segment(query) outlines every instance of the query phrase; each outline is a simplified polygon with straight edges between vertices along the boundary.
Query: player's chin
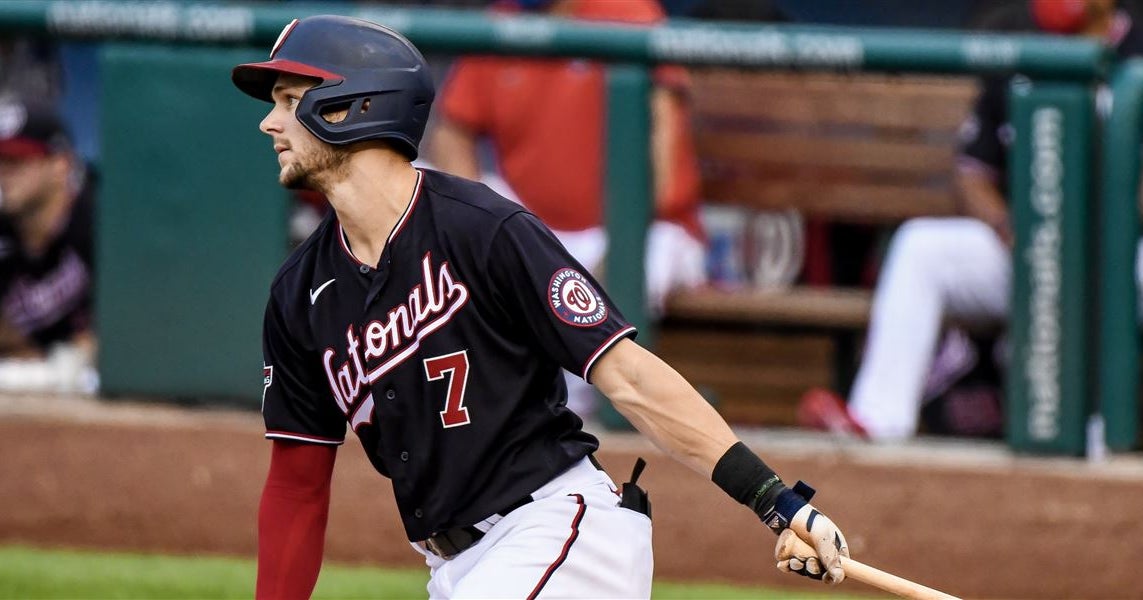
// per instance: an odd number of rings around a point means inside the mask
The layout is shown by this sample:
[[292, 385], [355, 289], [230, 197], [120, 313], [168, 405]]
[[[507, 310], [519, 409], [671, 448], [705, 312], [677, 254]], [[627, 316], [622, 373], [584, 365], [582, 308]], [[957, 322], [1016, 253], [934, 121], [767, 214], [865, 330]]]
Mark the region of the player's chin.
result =
[[309, 178], [306, 172], [291, 165], [288, 165], [282, 168], [279, 178], [280, 184], [287, 189], [296, 190], [305, 189], [309, 189]]

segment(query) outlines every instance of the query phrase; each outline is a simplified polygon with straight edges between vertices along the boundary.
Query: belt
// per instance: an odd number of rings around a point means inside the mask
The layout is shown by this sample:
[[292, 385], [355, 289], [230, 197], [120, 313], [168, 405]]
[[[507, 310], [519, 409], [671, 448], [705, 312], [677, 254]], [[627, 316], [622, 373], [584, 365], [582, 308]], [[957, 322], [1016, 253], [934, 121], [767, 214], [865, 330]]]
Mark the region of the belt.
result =
[[[435, 533], [421, 543], [422, 547], [433, 554], [447, 560], [452, 558], [474, 545], [482, 538], [495, 522], [517, 509], [532, 502], [534, 498], [530, 495], [526, 495], [498, 511], [494, 515], [478, 525], [483, 524], [487, 521], [494, 521], [487, 524], [485, 529], [481, 529], [476, 525], [459, 526]], [[593, 455], [588, 455], [588, 459], [597, 469], [603, 471], [602, 467]]]
[[[451, 528], [434, 534], [422, 542], [422, 546], [430, 552], [442, 558], [447, 560], [452, 558], [474, 545], [486, 535], [486, 530], [482, 530], [475, 525], [465, 525]], [[495, 513], [496, 520], [529, 503], [534, 500], [530, 494], [521, 498]]]

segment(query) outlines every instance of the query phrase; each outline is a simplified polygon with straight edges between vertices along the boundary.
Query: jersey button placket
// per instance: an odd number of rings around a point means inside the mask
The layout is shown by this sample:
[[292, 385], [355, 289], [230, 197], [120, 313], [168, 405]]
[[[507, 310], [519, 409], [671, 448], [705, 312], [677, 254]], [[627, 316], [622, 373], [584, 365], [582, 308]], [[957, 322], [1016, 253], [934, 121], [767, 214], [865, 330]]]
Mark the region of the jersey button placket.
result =
[[397, 395], [394, 389], [388, 389], [385, 393], [385, 398], [388, 400], [394, 400]]
[[414, 510], [413, 514], [415, 518], [419, 519], [423, 517], [423, 513], [422, 509], [418, 508]]

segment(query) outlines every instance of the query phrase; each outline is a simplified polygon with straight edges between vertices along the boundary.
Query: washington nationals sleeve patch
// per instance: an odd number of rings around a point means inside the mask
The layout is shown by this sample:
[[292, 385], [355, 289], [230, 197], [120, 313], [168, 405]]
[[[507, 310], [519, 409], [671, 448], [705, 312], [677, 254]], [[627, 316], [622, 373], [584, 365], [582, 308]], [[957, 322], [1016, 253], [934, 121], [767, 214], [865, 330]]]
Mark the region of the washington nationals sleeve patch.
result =
[[563, 322], [578, 327], [592, 327], [604, 322], [608, 315], [608, 309], [602, 297], [587, 278], [574, 268], [566, 267], [559, 270], [552, 276], [548, 289], [549, 304], [555, 315]]

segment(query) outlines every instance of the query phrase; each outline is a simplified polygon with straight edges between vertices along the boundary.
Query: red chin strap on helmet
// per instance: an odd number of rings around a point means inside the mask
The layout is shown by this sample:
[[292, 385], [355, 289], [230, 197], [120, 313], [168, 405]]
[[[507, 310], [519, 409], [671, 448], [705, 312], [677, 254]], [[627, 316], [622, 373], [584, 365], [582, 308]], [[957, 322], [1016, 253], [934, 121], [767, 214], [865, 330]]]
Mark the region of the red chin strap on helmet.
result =
[[1087, 18], [1087, 4], [1085, 0], [1030, 0], [1030, 12], [1038, 27], [1047, 32], [1062, 34], [1074, 34], [1080, 32], [1086, 24]]

